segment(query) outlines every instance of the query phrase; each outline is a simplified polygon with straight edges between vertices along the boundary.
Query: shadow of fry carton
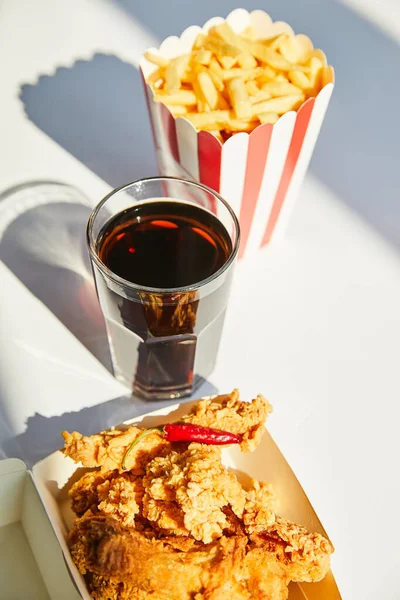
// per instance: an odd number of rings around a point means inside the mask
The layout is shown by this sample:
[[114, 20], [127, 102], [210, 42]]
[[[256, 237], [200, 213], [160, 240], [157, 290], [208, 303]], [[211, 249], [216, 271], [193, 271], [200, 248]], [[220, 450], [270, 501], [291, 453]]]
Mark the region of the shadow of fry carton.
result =
[[[323, 87], [315, 97], [309, 97], [298, 110], [285, 113], [273, 124], [261, 124], [250, 133], [237, 133], [222, 143], [209, 131], [197, 131], [190, 121], [183, 117], [174, 118], [167, 106], [155, 101], [152, 87], [146, 83], [147, 78], [157, 67], [142, 57], [140, 65], [153, 132], [159, 170], [161, 174], [192, 179], [212, 188], [229, 202], [239, 218], [242, 237], [240, 256], [252, 254], [283, 232], [303, 182], [334, 87], [333, 69], [329, 70]], [[236, 33], [241, 33], [249, 26], [253, 27], [259, 39], [267, 39], [282, 33], [294, 34], [292, 28], [284, 22], [273, 22], [264, 11], [258, 10], [249, 13], [243, 9], [235, 9], [226, 19]], [[168, 37], [158, 49], [150, 49], [155, 53], [168, 59], [190, 52], [199, 33], [205, 33], [213, 26], [223, 22], [222, 18], [217, 17], [208, 21], [203, 28], [192, 26], [185, 30], [180, 37]], [[296, 35], [303, 44], [306, 39], [312, 49], [311, 41], [303, 35]], [[322, 59], [327, 60], [321, 51], [316, 51]]]

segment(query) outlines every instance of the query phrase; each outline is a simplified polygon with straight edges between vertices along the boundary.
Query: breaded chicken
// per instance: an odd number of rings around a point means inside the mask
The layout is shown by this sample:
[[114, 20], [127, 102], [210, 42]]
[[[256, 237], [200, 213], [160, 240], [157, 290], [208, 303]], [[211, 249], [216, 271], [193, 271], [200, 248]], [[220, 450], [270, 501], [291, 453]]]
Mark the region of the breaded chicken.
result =
[[[147, 467], [143, 482], [145, 493], [143, 499], [143, 516], [162, 529], [175, 530], [174, 523], [176, 519], [180, 536], [190, 534], [197, 540], [208, 543], [220, 537], [227, 524], [227, 518], [222, 509], [229, 507], [236, 516], [241, 517], [243, 513], [246, 497], [245, 493], [237, 479], [221, 462], [221, 452], [219, 447], [193, 443], [183, 452], [171, 451], [167, 456], [154, 458]], [[174, 520], [169, 517], [169, 512], [173, 513]], [[168, 533], [177, 533], [176, 530]], [[179, 512], [174, 511], [178, 508]]]
[[290, 521], [277, 517], [274, 523], [264, 531], [250, 535], [253, 542], [265, 552], [274, 552], [280, 563], [285, 565], [286, 572], [292, 581], [299, 582], [312, 582], [322, 580], [330, 568], [330, 556], [334, 549], [328, 540], [318, 533], [309, 533], [307, 529]]
[[[197, 403], [189, 415], [183, 416], [182, 421], [235, 433], [241, 435], [241, 449], [245, 451], [253, 451], [258, 444], [264, 429], [265, 420], [272, 410], [270, 404], [260, 395], [249, 403], [240, 401], [238, 391], [234, 390], [231, 394], [218, 396], [212, 400], [203, 400]], [[90, 436], [84, 436], [77, 432], [69, 433], [64, 430], [63, 435], [65, 442], [64, 453], [76, 462], [80, 462], [84, 467], [101, 467], [101, 471], [110, 471], [116, 469], [122, 471], [121, 465], [124, 454], [129, 446], [143, 430], [133, 426], [123, 430], [114, 429]], [[155, 431], [145, 437], [132, 451], [127, 459], [128, 470], [138, 475], [143, 474], [145, 466], [152, 458], [161, 454], [164, 449], [170, 449], [170, 443], [165, 440], [159, 432]]]
[[114, 518], [89, 515], [76, 521], [68, 541], [72, 556], [81, 573], [91, 572], [88, 583], [94, 598], [118, 600], [144, 600], [157, 598], [164, 600], [220, 600], [224, 599], [235, 600], [286, 600], [288, 593], [287, 587], [291, 580], [295, 580], [308, 562], [307, 581], [317, 581], [325, 575], [331, 549], [330, 545], [301, 530], [295, 533], [293, 524], [281, 525], [282, 529], [291, 531], [289, 538], [300, 542], [296, 551], [301, 571], [294, 570], [287, 541], [279, 537], [279, 528], [264, 533], [247, 536], [224, 536], [209, 544], [187, 539], [186, 547], [182, 550], [180, 539], [173, 536], [159, 539], [155, 536], [124, 528]]
[[[130, 426], [126, 431], [114, 430], [91, 436], [64, 433], [66, 455], [88, 467], [94, 468], [73, 485], [69, 492], [73, 509], [78, 517], [69, 536], [69, 545], [73, 559], [86, 580], [93, 598], [101, 600], [287, 600], [289, 581], [310, 582], [321, 580], [329, 569], [332, 546], [324, 537], [277, 516], [277, 502], [271, 485], [254, 480], [248, 488], [244, 489], [233, 472], [223, 465], [221, 447], [196, 443], [168, 443], [158, 431], [149, 431], [132, 450], [127, 461], [128, 470], [122, 470], [121, 464], [128, 447], [144, 430]], [[252, 451], [259, 442], [266, 418], [271, 411], [270, 405], [260, 395], [250, 403], [241, 402], [236, 389], [232, 394], [218, 397], [210, 401], [200, 401], [182, 421], [240, 434], [242, 450]]]
[[260, 394], [250, 402], [244, 402], [239, 399], [239, 392], [236, 388], [231, 394], [222, 395], [218, 396], [211, 400], [200, 400], [192, 409], [189, 415], [183, 417], [182, 421], [213, 428], [242, 435], [241, 436], [240, 450], [247, 452], [252, 451], [257, 447], [264, 429], [264, 425], [268, 415], [272, 412], [272, 408], [268, 401]]
[[[77, 432], [69, 433], [65, 431], [62, 433], [65, 442], [64, 453], [76, 462], [81, 464], [85, 467], [100, 467], [104, 472], [116, 469], [123, 472], [121, 465], [125, 452], [132, 442], [141, 434], [143, 430], [133, 426], [123, 430], [116, 429], [106, 431], [90, 436], [84, 436]], [[169, 450], [171, 446], [162, 436], [160, 432], [152, 431], [132, 450], [127, 460], [127, 469], [136, 475], [144, 474], [146, 464], [154, 457], [161, 455], [164, 450]]]
[[[193, 443], [184, 451], [171, 450], [163, 456], [154, 457], [147, 465], [143, 477], [128, 472], [120, 474], [117, 470], [108, 473], [96, 472], [87, 473], [73, 485], [69, 492], [72, 502], [72, 507], [78, 516], [82, 516], [89, 509], [93, 512], [117, 517], [123, 525], [135, 527], [135, 516], [140, 514], [165, 535], [192, 535], [194, 539], [208, 543], [222, 535], [223, 529], [229, 525], [224, 509], [228, 507], [236, 517], [242, 518], [246, 501], [246, 494], [235, 476], [221, 463], [221, 452], [219, 447]], [[252, 515], [248, 507], [247, 520]]]

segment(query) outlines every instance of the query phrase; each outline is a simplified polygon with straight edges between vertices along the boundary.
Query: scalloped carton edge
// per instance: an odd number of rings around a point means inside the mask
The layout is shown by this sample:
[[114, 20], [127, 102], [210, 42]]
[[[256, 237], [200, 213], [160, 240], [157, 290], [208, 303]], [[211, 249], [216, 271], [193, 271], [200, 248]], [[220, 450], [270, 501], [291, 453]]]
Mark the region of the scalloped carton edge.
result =
[[[252, 255], [260, 248], [281, 235], [285, 231], [294, 205], [298, 196], [316, 143], [334, 86], [334, 81], [326, 84], [316, 97], [307, 99], [297, 112], [291, 111], [281, 116], [275, 124], [262, 124], [250, 133], [237, 133], [222, 144], [208, 131], [198, 132], [188, 120], [182, 117], [174, 118], [166, 106], [155, 101], [152, 89], [144, 80], [157, 67], [142, 57], [140, 65], [146, 96], [160, 174], [188, 178], [208, 186], [221, 194], [230, 204], [239, 218], [242, 236], [239, 258], [244, 255]], [[261, 10], [250, 12], [240, 8], [231, 12], [226, 19], [235, 32], [241, 32], [249, 25], [253, 26], [260, 37], [267, 38], [284, 32], [294, 34], [292, 28], [285, 22], [273, 22], [268, 14]], [[189, 52], [198, 34], [223, 21], [220, 16], [209, 20], [203, 27], [193, 26], [186, 29], [180, 37], [172, 36], [165, 39], [159, 47], [149, 49], [167, 58], [171, 58]], [[173, 188], [167, 193], [173, 193]]]

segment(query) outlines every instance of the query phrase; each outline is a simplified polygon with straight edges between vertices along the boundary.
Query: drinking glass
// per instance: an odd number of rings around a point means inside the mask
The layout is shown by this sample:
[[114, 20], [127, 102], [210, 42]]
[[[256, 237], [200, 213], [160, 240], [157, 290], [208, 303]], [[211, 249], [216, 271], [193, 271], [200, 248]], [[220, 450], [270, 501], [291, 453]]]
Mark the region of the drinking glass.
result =
[[[179, 398], [191, 394], [212, 372], [216, 361], [240, 238], [239, 222], [229, 204], [208, 187], [181, 179], [168, 177], [156, 177], [136, 181], [115, 190], [105, 197], [92, 212], [87, 225], [87, 240], [98, 297], [105, 319], [115, 376], [135, 393], [147, 399]], [[192, 230], [203, 238], [199, 242], [216, 246], [213, 227], [223, 234], [225, 253], [218, 269], [204, 278], [204, 263], [207, 253], [193, 253], [193, 247], [181, 246], [177, 232], [174, 260], [163, 254], [157, 244], [151, 245], [153, 238], [147, 237], [149, 253], [142, 258], [141, 273], [148, 267], [146, 286], [135, 280], [135, 271], [124, 277], [114, 271], [103, 257], [102, 250], [106, 233], [113, 236], [113, 223], [129, 221], [129, 215], [135, 213], [136, 225], [141, 222], [141, 211], [148, 216], [156, 208], [166, 201], [160, 208], [168, 207], [178, 219], [183, 215], [190, 214]], [[141, 236], [149, 236], [157, 224], [166, 223], [155, 216], [147, 231], [142, 231]], [[154, 264], [154, 252], [159, 252], [159, 267], [153, 281], [150, 264]], [[190, 271], [191, 280], [180, 285], [179, 274], [183, 268]], [[165, 286], [168, 279], [175, 282], [173, 287]], [[115, 240], [122, 236], [115, 231]], [[210, 235], [206, 232], [211, 223]], [[135, 231], [131, 236], [135, 243]], [[133, 247], [128, 251], [137, 252]]]

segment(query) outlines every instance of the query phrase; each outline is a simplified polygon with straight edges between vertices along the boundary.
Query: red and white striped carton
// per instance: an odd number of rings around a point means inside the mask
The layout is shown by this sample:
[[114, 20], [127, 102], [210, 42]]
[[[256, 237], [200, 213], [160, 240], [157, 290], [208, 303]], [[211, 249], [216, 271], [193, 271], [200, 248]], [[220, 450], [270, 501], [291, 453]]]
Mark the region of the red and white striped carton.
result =
[[[187, 119], [180, 117], [175, 119], [166, 106], [154, 100], [153, 91], [145, 81], [156, 67], [143, 57], [140, 63], [157, 154], [158, 167], [161, 174], [187, 178], [204, 184], [212, 188], [228, 201], [239, 217], [242, 239], [239, 257], [251, 255], [283, 231], [302, 184], [333, 90], [334, 82], [327, 83], [316, 97], [307, 99], [297, 112], [291, 111], [281, 116], [275, 124], [262, 124], [250, 133], [237, 133], [222, 144], [208, 131], [198, 132]], [[236, 9], [225, 18], [237, 34], [250, 25], [256, 30], [257, 37], [266, 38], [285, 32], [295, 35], [292, 28], [285, 22], [273, 22], [265, 11], [257, 10], [250, 13], [243, 9]], [[208, 21], [203, 28], [192, 26], [185, 30], [180, 37], [167, 37], [158, 49], [150, 49], [166, 58], [172, 58], [190, 52], [197, 36], [201, 31], [206, 32], [215, 25], [225, 20], [217, 17]]]

